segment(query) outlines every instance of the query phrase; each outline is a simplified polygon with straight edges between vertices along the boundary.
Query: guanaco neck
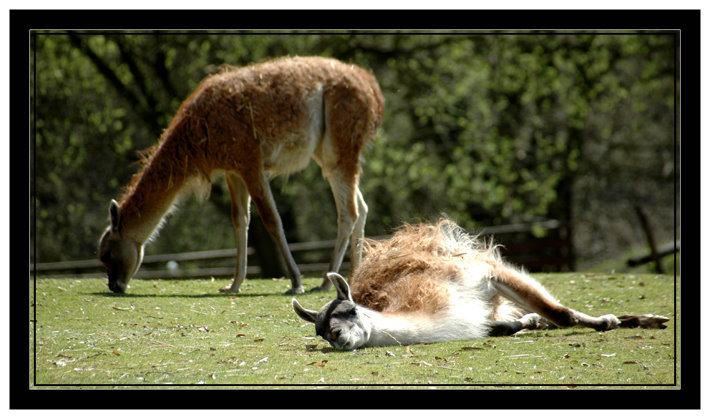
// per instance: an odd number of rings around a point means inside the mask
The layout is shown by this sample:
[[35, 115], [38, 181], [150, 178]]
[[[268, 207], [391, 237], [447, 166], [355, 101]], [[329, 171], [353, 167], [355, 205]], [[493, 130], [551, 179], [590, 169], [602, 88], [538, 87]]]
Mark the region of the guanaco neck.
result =
[[455, 313], [448, 310], [432, 315], [420, 315], [403, 313], [397, 314], [383, 314], [369, 309], [361, 310], [361, 314], [369, 320], [371, 328], [368, 344], [372, 346], [407, 345], [414, 343], [430, 343], [451, 340], [480, 338], [487, 335], [488, 328], [484, 317], [479, 318], [475, 313], [466, 314], [462, 313]]
[[371, 327], [370, 337], [368, 342], [370, 346], [408, 345], [412, 343], [421, 341], [421, 327], [411, 319], [403, 316], [391, 315], [384, 315], [372, 310], [366, 309], [360, 312], [364, 316], [370, 321]]
[[189, 159], [176, 158], [170, 139], [166, 139], [158, 146], [141, 171], [135, 175], [134, 179], [127, 189], [120, 203], [120, 214], [123, 236], [132, 239], [141, 244], [146, 243], [157, 230], [163, 219], [170, 210], [186, 185], [192, 172], [188, 166]]

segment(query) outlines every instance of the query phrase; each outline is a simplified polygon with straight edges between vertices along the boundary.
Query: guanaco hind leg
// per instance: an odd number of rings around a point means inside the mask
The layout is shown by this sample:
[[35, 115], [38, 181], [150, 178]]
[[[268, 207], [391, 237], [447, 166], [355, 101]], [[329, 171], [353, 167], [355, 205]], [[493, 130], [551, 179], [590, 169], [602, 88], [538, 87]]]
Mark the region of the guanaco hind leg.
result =
[[[368, 209], [357, 184], [343, 181], [334, 176], [329, 178], [336, 204], [338, 225], [338, 231], [335, 246], [330, 260], [328, 272], [339, 272], [349, 241], [351, 246], [350, 270], [351, 274], [360, 262], [362, 251], [362, 240], [364, 236], [364, 228]], [[326, 291], [330, 289], [331, 282], [326, 276], [320, 286], [313, 289], [313, 291]]]
[[[547, 322], [541, 316], [536, 313], [528, 313], [519, 319], [512, 321], [494, 321], [490, 322], [490, 327], [489, 336], [506, 336], [514, 334], [524, 329], [532, 330], [539, 329], [556, 328], [556, 325]], [[644, 315], [628, 315], [618, 316], [619, 323], [617, 327], [622, 328], [637, 328], [664, 329], [668, 326], [664, 324], [670, 320], [664, 316], [650, 314]], [[600, 316], [605, 317], [612, 315]]]
[[[356, 195], [355, 191], [357, 187], [352, 181], [345, 179], [343, 175], [337, 171], [328, 173], [327, 178], [329, 182], [336, 206], [337, 218], [337, 234], [336, 243], [333, 250], [329, 264], [328, 272], [338, 272], [342, 263], [348, 243], [353, 233], [353, 229], [359, 216], [357, 209]], [[321, 286], [315, 288], [311, 291], [326, 291], [330, 289], [331, 284], [326, 275]]]
[[598, 331], [606, 331], [619, 327], [621, 322], [615, 315], [608, 314], [597, 317], [591, 316], [561, 305], [538, 283], [528, 276], [513, 268], [503, 264], [499, 264], [492, 271], [491, 281], [495, 288], [504, 296], [529, 312], [538, 314], [559, 327], [583, 326], [592, 328]]
[[[359, 251], [364, 233], [364, 227], [367, 214], [367, 207], [358, 187], [361, 169], [359, 155], [374, 134], [373, 127], [379, 124], [379, 116], [372, 112], [372, 105], [365, 96], [355, 91], [346, 83], [337, 83], [324, 93], [324, 104], [325, 127], [323, 143], [315, 158], [329, 182], [336, 203], [338, 228], [336, 243], [329, 265], [329, 272], [338, 272], [349, 242], [351, 246], [351, 273], [359, 263], [361, 252]], [[324, 291], [329, 289], [331, 284], [326, 275], [321, 286], [314, 288], [314, 291]]]
[[363, 197], [358, 187], [356, 187], [358, 210], [358, 217], [354, 226], [351, 238], [351, 251], [349, 277], [353, 277], [351, 276], [360, 263], [362, 258], [362, 248], [364, 236], [364, 231], [368, 209]]
[[[667, 317], [653, 314], [616, 316], [612, 314], [608, 314], [597, 317], [591, 316], [564, 306], [560, 304], [538, 283], [523, 273], [503, 264], [499, 264], [492, 271], [491, 281], [496, 289], [504, 296], [530, 312], [538, 314], [550, 322], [552, 326], [563, 327], [581, 326], [593, 328], [598, 331], [605, 331], [617, 328], [653, 328], [662, 329], [667, 327], [664, 323], [670, 321]], [[525, 316], [520, 321], [509, 324], [493, 324], [492, 333], [504, 331], [514, 333], [520, 330], [518, 323], [524, 323]], [[544, 322], [533, 322], [522, 328], [536, 328], [545, 327]], [[525, 319], [530, 322], [532, 318]]]

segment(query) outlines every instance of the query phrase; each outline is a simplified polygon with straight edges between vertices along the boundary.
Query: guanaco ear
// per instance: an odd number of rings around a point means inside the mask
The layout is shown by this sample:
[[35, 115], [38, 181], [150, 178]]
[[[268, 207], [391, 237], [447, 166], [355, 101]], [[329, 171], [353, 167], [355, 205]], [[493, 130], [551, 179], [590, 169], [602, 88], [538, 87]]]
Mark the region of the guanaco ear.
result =
[[109, 208], [110, 222], [111, 230], [116, 231], [120, 231], [120, 209], [119, 205], [117, 201], [112, 199]]
[[294, 310], [299, 317], [308, 322], [316, 323], [317, 316], [317, 312], [312, 310], [307, 309], [300, 305], [300, 304], [295, 298], [291, 300]]
[[329, 272], [326, 276], [333, 284], [336, 290], [338, 299], [353, 301], [348, 283], [342, 276], [334, 272]]

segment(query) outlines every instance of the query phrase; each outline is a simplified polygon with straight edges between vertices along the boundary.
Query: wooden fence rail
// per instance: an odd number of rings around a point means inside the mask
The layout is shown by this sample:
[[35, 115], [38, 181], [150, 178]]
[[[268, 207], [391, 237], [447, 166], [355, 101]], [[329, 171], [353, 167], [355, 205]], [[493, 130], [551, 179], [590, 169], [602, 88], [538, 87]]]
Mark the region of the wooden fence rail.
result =
[[648, 255], [639, 257], [631, 258], [627, 260], [627, 266], [633, 267], [645, 264], [650, 262], [654, 262], [658, 263], [659, 259], [672, 254], [680, 251], [680, 240], [675, 242], [656, 249], [655, 254], [653, 252]]
[[[574, 270], [574, 255], [571, 244], [570, 223], [552, 220], [534, 223], [506, 225], [480, 228], [472, 232], [481, 236], [495, 236], [496, 241], [504, 245], [502, 252], [507, 259], [520, 264], [531, 270], [543, 269], [548, 270]], [[145, 255], [141, 268], [134, 277], [138, 278], [192, 278], [233, 277], [236, 248], [154, 255]], [[106, 273], [98, 259], [83, 260], [30, 264], [30, 275], [39, 277], [64, 278], [102, 277]], [[329, 257], [336, 240], [319, 241], [288, 244], [290, 249], [296, 260], [301, 273], [322, 275], [328, 268]], [[259, 277], [261, 270], [259, 266], [248, 266], [247, 275], [251, 277]], [[532, 234], [533, 228], [548, 231], [547, 237], [535, 238]], [[221, 266], [206, 267], [194, 266], [198, 262], [205, 264], [218, 264], [221, 260]], [[347, 272], [349, 265], [346, 254], [346, 260], [341, 267], [341, 272]], [[250, 256], [256, 253], [250, 246], [247, 252]], [[372, 239], [382, 239], [389, 236], [379, 236]]]

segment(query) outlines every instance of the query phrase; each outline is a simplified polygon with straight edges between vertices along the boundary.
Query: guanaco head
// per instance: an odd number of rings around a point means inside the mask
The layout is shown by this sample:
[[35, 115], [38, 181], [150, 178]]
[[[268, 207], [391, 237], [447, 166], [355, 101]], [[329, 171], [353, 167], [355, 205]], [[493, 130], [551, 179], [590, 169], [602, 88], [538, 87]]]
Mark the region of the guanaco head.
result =
[[334, 348], [342, 350], [351, 350], [356, 349], [364, 345], [369, 341], [371, 332], [371, 325], [367, 318], [364, 314], [366, 310], [353, 301], [348, 283], [343, 277], [336, 273], [331, 272], [326, 275], [333, 284], [337, 293], [337, 298], [324, 305], [319, 311], [310, 310], [305, 308], [294, 298], [292, 302], [296, 314], [304, 320], [311, 323], [315, 323], [316, 334], [329, 342]]
[[118, 293], [122, 293], [126, 290], [128, 283], [140, 266], [143, 256], [143, 246], [139, 243], [131, 239], [122, 237], [122, 225], [120, 217], [119, 204], [113, 199], [109, 207], [110, 224], [103, 234], [100, 240], [98, 252], [100, 260], [107, 270], [108, 276], [108, 286], [111, 291]]

